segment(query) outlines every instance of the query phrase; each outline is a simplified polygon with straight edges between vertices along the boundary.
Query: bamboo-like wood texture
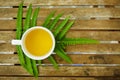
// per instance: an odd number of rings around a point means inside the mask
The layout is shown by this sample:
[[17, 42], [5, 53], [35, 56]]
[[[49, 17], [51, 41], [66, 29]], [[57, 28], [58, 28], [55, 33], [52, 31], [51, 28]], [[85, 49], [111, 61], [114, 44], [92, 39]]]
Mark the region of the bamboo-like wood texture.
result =
[[[67, 37], [76, 38], [80, 37], [85, 38], [90, 38], [95, 39], [101, 41], [107, 41], [107, 43], [95, 44], [76, 45], [72, 46], [67, 46], [65, 50], [71, 58], [73, 62], [73, 64], [69, 64], [64, 61], [60, 58], [54, 54], [53, 54], [60, 67], [59, 70], [54, 69], [53, 67], [47, 59], [44, 60], [42, 66], [39, 66], [39, 70], [40, 72], [38, 80], [120, 80], [120, 0], [24, 0], [24, 4], [23, 19], [24, 20], [26, 14], [27, 8], [27, 7], [31, 2], [33, 5], [33, 10], [37, 7], [41, 7], [37, 23], [37, 25], [42, 25], [47, 15], [52, 11], [56, 11], [56, 15], [62, 12], [64, 12], [64, 16], [61, 18], [61, 22], [66, 16], [70, 16], [72, 21], [73, 19], [75, 22], [73, 26], [69, 31], [67, 34]], [[20, 65], [17, 53], [16, 52], [16, 47], [12, 45], [11, 44], [11, 39], [15, 39], [16, 31], [16, 18], [17, 14], [18, 6], [23, 0], [0, 0], [0, 80], [37, 80], [33, 77], [21, 66]]]

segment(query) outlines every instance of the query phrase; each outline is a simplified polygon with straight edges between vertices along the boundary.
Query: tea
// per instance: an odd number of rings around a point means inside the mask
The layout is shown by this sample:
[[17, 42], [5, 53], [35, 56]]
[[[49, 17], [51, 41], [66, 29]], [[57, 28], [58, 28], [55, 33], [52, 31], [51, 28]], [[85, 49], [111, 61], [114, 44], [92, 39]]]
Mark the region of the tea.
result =
[[49, 33], [46, 31], [42, 29], [35, 29], [31, 31], [26, 35], [24, 42], [25, 42], [25, 46], [29, 53], [30, 53], [35, 56], [42, 56], [49, 52], [51, 50], [53, 43], [52, 39]]

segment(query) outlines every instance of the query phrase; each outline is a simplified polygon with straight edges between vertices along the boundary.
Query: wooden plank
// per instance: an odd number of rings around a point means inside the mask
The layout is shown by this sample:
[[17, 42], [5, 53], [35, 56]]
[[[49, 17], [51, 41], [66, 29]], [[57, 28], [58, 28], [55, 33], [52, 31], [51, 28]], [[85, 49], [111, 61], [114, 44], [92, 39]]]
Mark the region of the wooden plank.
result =
[[[118, 54], [119, 55], [115, 54], [108, 54], [110, 55], [106, 54], [69, 54], [68, 57], [69, 55], [72, 60], [73, 64], [102, 64], [100, 65], [105, 64], [107, 65], [108, 64], [120, 64], [120, 55]], [[18, 59], [18, 55], [16, 54], [0, 54], [0, 64], [20, 64]], [[57, 63], [62, 64], [68, 64], [68, 63], [59, 57], [55, 55], [54, 54], [55, 60], [56, 58]], [[47, 59], [43, 61], [43, 64], [51, 64]]]
[[[39, 80], [120, 80], [120, 77], [38, 77]], [[36, 78], [32, 77], [0, 77], [1, 80], [36, 80]]]
[[[82, 29], [85, 29], [85, 30], [120, 30], [120, 29], [119, 29], [120, 28], [119, 26], [120, 25], [120, 20], [76, 20], [74, 24], [73, 27], [71, 27], [71, 29], [79, 29], [82, 30]], [[119, 28], [118, 28], [119, 27]]]
[[[112, 17], [119, 18], [120, 18], [120, 14], [118, 13], [120, 13], [120, 9], [118, 8], [41, 8], [41, 10], [39, 14], [39, 18], [43, 18], [47, 16], [50, 12], [54, 11], [58, 12], [55, 14], [59, 14], [60, 12], [64, 12], [64, 16], [63, 17], [67, 16], [71, 16], [71, 18], [80, 19], [82, 19], [94, 17], [104, 17], [102, 18], [107, 17], [109, 18], [110, 17], [114, 18]], [[0, 18], [5, 18], [16, 17], [17, 13], [17, 8], [1, 8], [0, 11]], [[27, 10], [25, 8], [24, 11], [24, 15], [23, 15], [25, 18], [25, 14]]]
[[120, 37], [120, 32], [118, 31], [81, 31], [77, 30], [79, 31], [73, 30], [72, 31], [68, 31], [67, 35], [66, 36], [66, 37], [73, 38], [79, 38], [77, 37], [82, 38], [82, 37], [85, 38], [90, 38], [100, 40], [104, 40], [102, 41], [106, 40], [104, 41], [109, 40], [107, 41], [111, 40], [115, 40], [119, 41], [120, 39], [119, 35]]
[[[67, 67], [61, 67], [60, 66], [59, 71], [54, 69], [53, 67], [40, 67], [40, 70], [42, 74], [41, 75], [45, 76], [43, 75], [52, 76], [113, 76], [120, 75], [119, 72], [120, 71], [119, 67], [69, 67], [65, 66]], [[50, 71], [51, 72], [46, 72], [46, 71]], [[54, 74], [55, 73], [57, 74]]]
[[[0, 20], [0, 25], [1, 23], [0, 30], [4, 30], [2, 29], [7, 30], [11, 30], [16, 29], [16, 20]], [[7, 24], [6, 25], [6, 23], [7, 23]]]
[[[66, 33], [66, 37], [73, 38], [79, 38], [77, 37], [82, 38], [87, 38], [99, 40], [105, 41], [103, 40], [107, 41], [111, 41], [112, 39], [112, 41], [117, 40], [115, 41], [120, 41], [120, 37], [118, 36], [120, 36], [120, 32], [118, 31], [86, 31], [82, 30], [84, 31], [79, 30], [81, 31], [77, 30], [69, 30], [67, 34]], [[0, 37], [1, 35], [0, 40], [1, 42], [1, 40], [4, 41], [8, 41], [8, 42], [12, 40], [13, 39], [15, 39], [15, 31], [0, 31]]]
[[[35, 0], [31, 0], [27, 1], [29, 0], [24, 0], [25, 5], [27, 5], [31, 3], [34, 5], [120, 5], [120, 1], [118, 0], [96, 0], [98, 1], [92, 0], [83, 0], [85, 1], [81, 0], [72, 0], [68, 1], [68, 0], [67, 1], [61, 0], [56, 0], [58, 1], [52, 0], [39, 0], [33, 1]], [[18, 0], [20, 1], [16, 0], [7, 0], [3, 1], [5, 0], [1, 0], [0, 5], [1, 6], [15, 6], [19, 4], [22, 0]]]
[[4, 41], [8, 42], [12, 40], [13, 39], [15, 39], [15, 31], [0, 31], [0, 41]]
[[[97, 80], [93, 78], [87, 78], [83, 77], [85, 78], [81, 77], [38, 77], [37, 79], [42, 80]], [[37, 80], [35, 79], [37, 78], [31, 77], [0, 77], [1, 80]], [[119, 78], [118, 77], [118, 79], [119, 79]]]
[[[80, 30], [78, 29], [83, 30], [120, 30], [119, 24], [120, 26], [120, 20], [75, 20], [75, 22], [73, 26], [72, 25], [71, 29], [75, 29]], [[0, 25], [1, 23], [0, 29], [3, 30], [4, 29], [5, 30], [9, 30], [16, 29], [16, 20], [0, 20]], [[39, 26], [43, 24], [44, 20], [38, 20], [37, 24], [39, 25]], [[7, 23], [9, 24], [6, 24]]]
[[0, 43], [0, 55], [1, 53], [4, 54], [13, 54], [16, 49], [14, 48], [16, 47], [10, 44], [11, 43], [5, 44], [7, 43]]
[[89, 52], [93, 53], [94, 55], [94, 53], [99, 54], [119, 54], [120, 53], [120, 49], [118, 48], [120, 48], [119, 44], [100, 44], [96, 45], [80, 45], [72, 46], [68, 46], [66, 49], [66, 51], [73, 52], [84, 52], [89, 54]]
[[[100, 44], [94, 45], [96, 44], [86, 45], [88, 44], [84, 45], [80, 45], [68, 46], [66, 48], [66, 52], [78, 52], [80, 54], [120, 54], [120, 44]], [[2, 54], [7, 53], [5, 54], [9, 54], [9, 52], [12, 53], [16, 52], [16, 50], [15, 46], [14, 46], [9, 43], [5, 43], [7, 44], [0, 44], [0, 53]], [[73, 54], [75, 53], [70, 53]]]
[[[70, 66], [72, 67], [64, 66], [59, 67], [59, 70], [54, 69], [52, 66], [45, 66], [47, 67], [43, 66], [45, 67], [39, 67], [40, 74], [38, 75], [43, 76], [55, 76], [53, 77], [58, 76], [64, 76], [62, 77], [71, 76], [119, 76], [120, 74], [119, 75], [120, 69], [120, 67], [101, 67], [103, 66], [99, 67], [79, 67], [75, 66], [77, 67]], [[9, 75], [14, 76], [12, 75], [17, 75], [15, 76], [19, 75], [24, 76], [22, 75], [27, 76], [30, 74], [22, 67], [20, 66], [0, 66], [0, 75], [5, 75], [5, 76]]]

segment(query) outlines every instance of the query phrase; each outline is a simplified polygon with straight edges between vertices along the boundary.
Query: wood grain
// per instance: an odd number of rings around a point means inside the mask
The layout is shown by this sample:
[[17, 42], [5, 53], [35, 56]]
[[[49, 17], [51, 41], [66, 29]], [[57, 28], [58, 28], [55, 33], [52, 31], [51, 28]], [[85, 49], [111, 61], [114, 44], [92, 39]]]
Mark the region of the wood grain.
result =
[[[120, 67], [101, 67], [103, 66], [99, 67], [76, 67], [78, 66], [74, 67], [70, 66], [69, 67], [67, 66], [63, 66], [59, 67], [59, 70], [54, 69], [52, 66], [48, 66], [44, 67], [39, 67], [40, 74], [38, 75], [43, 76], [64, 76], [62, 77], [69, 76], [80, 76], [78, 77], [83, 76], [119, 76], [120, 74], [119, 75], [120, 69]], [[14, 76], [12, 75], [18, 76], [16, 75], [27, 76], [30, 74], [22, 67], [20, 66], [0, 66], [0, 75], [7, 75], [5, 76], [9, 75]]]
[[[43, 18], [47, 16], [50, 12], [55, 11], [56, 11], [56, 14], [59, 14], [60, 12], [64, 12], [64, 14], [63, 18], [67, 16], [71, 16], [71, 18], [80, 19], [82, 19], [94, 17], [108, 17], [109, 18], [110, 17], [115, 18], [113, 17], [118, 18], [120, 17], [120, 13], [119, 15], [120, 11], [120, 9], [118, 8], [41, 8], [39, 15], [39, 18]], [[1, 8], [0, 11], [0, 18], [7, 18], [16, 17], [17, 13], [17, 8]], [[25, 17], [25, 14], [27, 10], [25, 8], [24, 11], [23, 17]]]
[[[60, 0], [55, 1], [57, 0], [35, 0], [37, 1], [31, 0], [24, 0], [25, 5], [27, 5], [31, 3], [34, 5], [119, 5], [120, 3], [120, 1], [118, 0], [96, 0], [98, 1], [92, 0], [83, 0], [85, 1], [81, 0], [68, 0], [70, 1], [66, 0], [68, 1]], [[22, 0], [17, 1], [19, 0], [1, 0], [0, 5], [1, 6], [15, 6], [19, 5], [19, 4]]]
[[[38, 25], [41, 25], [48, 14], [52, 11], [56, 11], [56, 15], [60, 13], [60, 12], [64, 12], [64, 16], [61, 18], [64, 18], [68, 16], [72, 16], [70, 18], [75, 20], [75, 24], [73, 26], [69, 31], [67, 34], [67, 37], [74, 38], [82, 37], [95, 39], [100, 40], [111, 41], [115, 40], [116, 41], [120, 41], [120, 26], [119, 28], [120, 22], [120, 8], [113, 8], [115, 7], [119, 7], [120, 5], [120, 0], [65, 0], [24, 0], [24, 4], [26, 6], [28, 6], [31, 2], [33, 5], [33, 12], [35, 8], [36, 7], [40, 6], [41, 8], [38, 19]], [[87, 65], [87, 66], [76, 66], [71, 65], [71, 66], [56, 55], [54, 55], [54, 56], [56, 60], [59, 64], [66, 64], [67, 66], [60, 66], [59, 70], [55, 70], [53, 66], [39, 66], [39, 78], [37, 79], [44, 80], [120, 80], [120, 70], [120, 66], [118, 66], [120, 63], [120, 44], [94, 44], [90, 45], [86, 44], [87, 45], [81, 45], [67, 46], [65, 50], [71, 58], [73, 62], [73, 64], [94, 64], [94, 66]], [[23, 1], [23, 0], [0, 0], [0, 80], [37, 80], [29, 74], [23, 67], [19, 65], [18, 55], [13, 53], [17, 51], [16, 50], [15, 46], [11, 45], [11, 40], [16, 38], [15, 37], [16, 23], [16, 19], [18, 8], [17, 8], [21, 1]], [[23, 15], [24, 19], [28, 8], [24, 8]], [[46, 64], [50, 64], [51, 63], [47, 60], [42, 61]], [[108, 65], [114, 65], [112, 66], [104, 66], [101, 64]], [[98, 8], [99, 6], [105, 8]], [[11, 65], [7, 65], [5, 64], [13, 64]]]
[[[101, 64], [102, 67], [102, 64], [107, 64], [105, 65], [110, 64], [120, 64], [120, 55], [118, 54], [119, 55], [115, 54], [68, 54], [72, 60], [73, 64], [97, 64], [95, 65], [100, 64]], [[18, 55], [16, 54], [0, 54], [0, 64], [21, 64], [19, 62]], [[55, 59], [56, 59], [57, 63], [62, 64], [68, 64], [68, 63], [56, 55], [54, 55]], [[48, 59], [44, 60], [43, 59], [43, 64], [51, 64], [48, 60]]]
[[[82, 30], [84, 31], [75, 30], [71, 30], [67, 32], [69, 33], [66, 34], [66, 37], [73, 38], [87, 38], [99, 40], [101, 40], [105, 41], [103, 40], [108, 41], [110, 41], [113, 40], [111, 41], [115, 40], [120, 41], [120, 37], [118, 36], [120, 36], [120, 32], [118, 31], [86, 31]], [[15, 31], [0, 31], [0, 37], [1, 35], [0, 40], [9, 42], [13, 39], [15, 39]]]
[[16, 47], [12, 45], [10, 44], [12, 43], [5, 44], [7, 43], [0, 43], [0, 54], [11, 54], [12, 53], [13, 54], [16, 49]]
[[66, 37], [73, 38], [79, 38], [77, 37], [82, 38], [90, 38], [98, 40], [102, 40], [100, 41], [104, 40], [102, 41], [106, 40], [104, 41], [109, 40], [107, 41], [112, 40], [118, 40], [119, 42], [120, 38], [119, 35], [120, 37], [120, 32], [118, 31], [81, 31], [77, 30], [79, 31], [74, 30], [72, 31], [68, 31], [68, 34], [67, 32]]
[[[120, 77], [38, 77], [39, 80], [120, 80]], [[32, 77], [0, 77], [1, 80], [36, 80], [36, 78]]]
[[[71, 29], [84, 30], [120, 30], [119, 24], [120, 26], [120, 20], [75, 20], [75, 22], [73, 26], [72, 25]], [[2, 29], [6, 30], [9, 30], [16, 29], [16, 20], [0, 20], [0, 25], [1, 23], [0, 30], [4, 30]], [[39, 20], [37, 21], [37, 25], [40, 26], [42, 25], [45, 19], [43, 20]]]
[[14, 40], [16, 36], [15, 35], [15, 31], [0, 31], [0, 41], [4, 41], [8, 42], [12, 40], [13, 38]]
[[120, 46], [119, 44], [98, 44], [96, 45], [80, 45], [72, 46], [68, 46], [66, 49], [66, 51], [73, 52], [84, 52], [89, 54], [89, 52], [93, 53], [94, 55], [94, 53], [99, 54], [111, 54], [109, 53], [114, 54], [119, 54], [120, 52], [120, 48], [119, 50]]
[[[84, 45], [80, 45], [70, 46], [66, 47], [66, 52], [78, 52], [80, 54], [120, 54], [120, 44], [99, 44], [95, 45], [97, 44], [93, 44], [89, 45], [85, 44]], [[0, 44], [0, 50], [1, 54], [4, 54], [5, 51], [7, 55], [7, 52], [12, 52], [12, 53], [16, 52], [16, 50], [15, 46], [11, 45], [11, 43], [8, 43], [4, 44]]]

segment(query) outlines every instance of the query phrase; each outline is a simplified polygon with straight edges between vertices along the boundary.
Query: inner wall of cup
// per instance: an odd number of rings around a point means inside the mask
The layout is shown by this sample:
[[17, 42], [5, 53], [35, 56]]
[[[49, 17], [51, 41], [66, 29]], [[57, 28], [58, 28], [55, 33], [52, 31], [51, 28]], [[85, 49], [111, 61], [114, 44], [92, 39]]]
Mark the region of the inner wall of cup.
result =
[[[41, 27], [34, 27], [29, 29], [23, 34], [22, 39], [22, 47], [24, 54], [33, 59], [37, 60], [41, 60], [46, 58], [51, 55], [55, 47], [55, 40], [53, 35], [48, 29]], [[33, 55], [26, 49], [25, 44], [25, 39], [28, 33], [29, 33], [33, 30], [35, 30], [36, 29], [42, 29], [48, 32], [49, 33], [51, 37], [53, 42], [51, 50], [46, 54], [43, 56], [35, 56]]]

